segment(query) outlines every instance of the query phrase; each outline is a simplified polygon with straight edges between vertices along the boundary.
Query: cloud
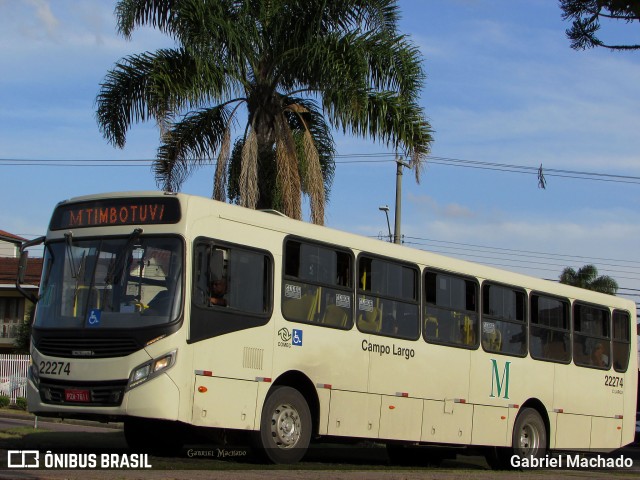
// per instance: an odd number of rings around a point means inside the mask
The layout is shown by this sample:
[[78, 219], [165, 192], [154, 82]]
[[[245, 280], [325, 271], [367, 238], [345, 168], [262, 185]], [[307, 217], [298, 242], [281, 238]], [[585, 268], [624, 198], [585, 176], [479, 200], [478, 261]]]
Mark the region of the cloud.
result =
[[467, 219], [475, 216], [474, 212], [468, 207], [455, 203], [451, 203], [442, 205], [432, 197], [427, 195], [417, 195], [413, 193], [409, 193], [407, 196], [407, 201], [412, 204], [421, 211], [421, 216], [427, 213], [439, 218], [462, 219]]
[[[630, 209], [584, 208], [560, 210], [554, 213], [513, 212], [474, 206], [473, 215], [459, 218], [416, 215], [406, 216], [402, 229], [409, 245], [436, 253], [494, 266], [543, 278], [557, 278], [563, 268], [568, 266], [577, 267], [590, 263], [595, 264], [601, 272], [617, 278], [622, 286], [629, 288], [640, 288], [640, 274], [638, 270], [637, 240], [640, 236], [640, 214]], [[420, 204], [438, 211], [437, 202], [425, 196]]]
[[54, 16], [49, 3], [45, 0], [27, 0], [28, 4], [35, 8], [36, 17], [41, 25], [44, 27], [48, 35], [52, 37], [55, 35], [57, 28], [60, 23], [58, 19]]

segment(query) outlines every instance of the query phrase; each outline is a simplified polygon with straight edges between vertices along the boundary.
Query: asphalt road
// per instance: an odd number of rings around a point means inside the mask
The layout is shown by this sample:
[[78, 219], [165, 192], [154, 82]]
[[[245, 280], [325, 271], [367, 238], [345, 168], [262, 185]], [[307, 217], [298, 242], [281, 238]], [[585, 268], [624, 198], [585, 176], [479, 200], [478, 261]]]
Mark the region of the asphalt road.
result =
[[[386, 456], [384, 449], [373, 449], [361, 458], [356, 457], [363, 451], [356, 451], [352, 459], [349, 449], [344, 449], [344, 459], [325, 461], [306, 461], [295, 467], [263, 466], [256, 464], [219, 460], [214, 447], [212, 458], [167, 458], [151, 457], [147, 459], [154, 469], [39, 469], [17, 468], [7, 469], [8, 450], [0, 450], [0, 479], [37, 480], [108, 480], [116, 479], [131, 480], [256, 480], [260, 479], [289, 480], [427, 480], [473, 479], [486, 480], [513, 478], [520, 480], [547, 479], [599, 479], [605, 477], [612, 479], [640, 478], [640, 447], [636, 445], [623, 449], [622, 454], [634, 460], [634, 466], [629, 469], [615, 470], [560, 470], [548, 469], [502, 472], [489, 470], [483, 458], [459, 456], [454, 460], [446, 460], [441, 467], [389, 467], [381, 456]], [[39, 419], [38, 428], [43, 432], [24, 436], [16, 449], [38, 449], [41, 461], [49, 448], [55, 450], [62, 438], [69, 444], [68, 452], [108, 452], [120, 457], [128, 454], [122, 432], [112, 425], [107, 426], [88, 422], [81, 423], [55, 422]], [[34, 418], [0, 418], [0, 432], [19, 427], [33, 427]], [[3, 443], [9, 450], [13, 447], [10, 440]], [[70, 437], [69, 432], [78, 434]]]

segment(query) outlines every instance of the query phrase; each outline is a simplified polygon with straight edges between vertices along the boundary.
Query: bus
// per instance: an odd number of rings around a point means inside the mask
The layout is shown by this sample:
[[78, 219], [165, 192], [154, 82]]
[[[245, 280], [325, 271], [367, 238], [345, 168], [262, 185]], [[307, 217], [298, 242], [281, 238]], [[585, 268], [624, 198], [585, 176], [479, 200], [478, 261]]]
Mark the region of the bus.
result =
[[634, 441], [637, 374], [636, 304], [628, 300], [293, 220], [275, 212], [257, 211], [191, 195], [159, 192], [130, 192], [83, 196], [56, 205], [45, 237], [23, 244], [22, 266], [30, 247], [44, 242], [44, 265], [33, 325], [28, 390], [28, 410], [39, 416], [124, 422], [124, 433], [130, 448], [175, 451], [188, 441], [193, 426], [226, 438], [246, 438], [272, 463], [299, 462], [313, 441], [361, 441], [385, 444], [394, 455], [426, 445], [481, 449], [493, 465], [504, 465], [511, 456], [542, 458], [554, 451], [610, 452]]

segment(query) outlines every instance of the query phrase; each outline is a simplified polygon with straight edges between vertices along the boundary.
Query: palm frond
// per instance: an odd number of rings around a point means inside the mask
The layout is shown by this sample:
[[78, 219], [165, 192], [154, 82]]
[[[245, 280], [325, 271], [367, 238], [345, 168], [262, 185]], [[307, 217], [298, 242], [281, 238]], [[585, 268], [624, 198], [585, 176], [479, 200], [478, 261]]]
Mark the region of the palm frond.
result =
[[[320, 165], [325, 193], [324, 192], [325, 202], [329, 195], [335, 172], [335, 145], [330, 128], [326, 121], [322, 111], [318, 104], [314, 100], [297, 97], [287, 97], [283, 100], [287, 110], [291, 111], [291, 115], [286, 115], [290, 127], [292, 131], [301, 132], [309, 132], [313, 140], [315, 150], [317, 153]], [[304, 160], [305, 152], [303, 143], [301, 140], [301, 144], [299, 156]], [[305, 193], [309, 192], [303, 181], [303, 188]], [[292, 105], [296, 107], [295, 112], [292, 108]]]
[[148, 25], [166, 32], [169, 31], [173, 21], [173, 8], [177, 0], [120, 0], [115, 8], [115, 14], [118, 21], [117, 26], [118, 32], [129, 39], [135, 26]]
[[157, 183], [167, 190], [172, 191], [178, 191], [184, 181], [194, 169], [211, 162], [214, 154], [224, 144], [224, 133], [228, 129], [232, 118], [227, 106], [217, 106], [209, 109], [204, 109], [188, 114], [180, 121], [174, 124], [164, 137], [164, 141], [158, 150], [157, 158], [154, 164]]
[[[381, 141], [394, 150], [399, 150], [412, 159], [412, 165], [416, 174], [416, 180], [419, 180], [419, 175], [430, 149], [430, 145], [433, 139], [431, 126], [423, 116], [421, 107], [417, 104], [391, 92], [357, 92], [352, 96], [351, 92], [339, 93], [327, 99], [330, 103], [325, 107], [329, 112], [334, 123], [341, 126], [345, 132], [360, 136], [368, 136], [375, 140]], [[350, 104], [355, 106], [351, 111], [346, 110]]]
[[305, 129], [303, 136], [303, 140], [306, 166], [305, 170], [305, 179], [304, 183], [306, 192], [309, 196], [310, 200], [311, 218], [312, 223], [320, 225], [324, 225], [324, 206], [325, 208], [324, 182], [323, 175], [320, 163], [320, 158], [310, 131]]
[[198, 105], [217, 99], [227, 94], [223, 72], [211, 66], [199, 65], [186, 50], [169, 50], [163, 49], [155, 52], [129, 56], [121, 60], [107, 74], [96, 99], [97, 107], [96, 115], [101, 133], [111, 143], [123, 149], [126, 139], [126, 134], [131, 124], [154, 117], [161, 121], [168, 116], [189, 105]]
[[281, 193], [284, 213], [291, 218], [301, 219], [301, 200], [300, 196], [301, 186], [295, 142], [291, 131], [283, 114], [275, 118], [275, 130], [276, 138], [275, 142], [278, 186]]
[[228, 126], [225, 130], [219, 154], [217, 160], [216, 169], [214, 177], [214, 183], [213, 198], [220, 201], [225, 201], [226, 197], [227, 179], [227, 168], [231, 153], [231, 130]]
[[257, 138], [254, 128], [249, 128], [242, 150], [242, 156], [240, 180], [240, 193], [241, 191], [240, 205], [255, 209], [258, 201], [258, 145]]

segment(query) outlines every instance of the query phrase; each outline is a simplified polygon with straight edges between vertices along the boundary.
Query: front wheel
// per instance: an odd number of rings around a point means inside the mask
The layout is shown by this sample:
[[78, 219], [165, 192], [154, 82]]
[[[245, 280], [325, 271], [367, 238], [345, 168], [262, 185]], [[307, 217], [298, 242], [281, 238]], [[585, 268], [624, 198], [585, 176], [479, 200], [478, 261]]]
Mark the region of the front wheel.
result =
[[256, 433], [256, 446], [262, 451], [269, 461], [278, 464], [286, 464], [295, 463], [302, 459], [310, 443], [312, 428], [311, 414], [307, 402], [300, 392], [290, 387], [281, 386], [275, 388], [268, 396], [263, 407], [260, 427], [260, 431]]

